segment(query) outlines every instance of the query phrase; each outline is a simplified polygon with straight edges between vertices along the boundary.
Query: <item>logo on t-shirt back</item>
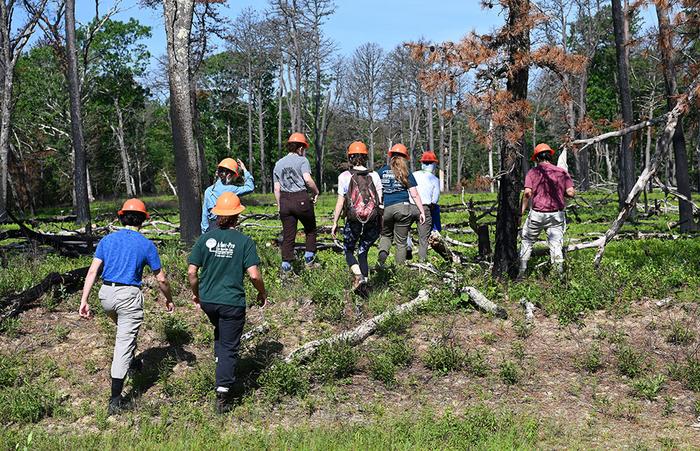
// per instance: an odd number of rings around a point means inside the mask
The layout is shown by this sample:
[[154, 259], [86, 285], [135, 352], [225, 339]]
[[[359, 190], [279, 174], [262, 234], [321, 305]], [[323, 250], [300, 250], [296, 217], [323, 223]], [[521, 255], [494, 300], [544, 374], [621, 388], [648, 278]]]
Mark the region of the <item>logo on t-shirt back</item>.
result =
[[235, 245], [234, 243], [227, 243], [217, 242], [214, 238], [210, 238], [205, 242], [205, 246], [208, 248], [210, 253], [214, 253], [214, 256], [218, 258], [232, 258], [234, 253]]

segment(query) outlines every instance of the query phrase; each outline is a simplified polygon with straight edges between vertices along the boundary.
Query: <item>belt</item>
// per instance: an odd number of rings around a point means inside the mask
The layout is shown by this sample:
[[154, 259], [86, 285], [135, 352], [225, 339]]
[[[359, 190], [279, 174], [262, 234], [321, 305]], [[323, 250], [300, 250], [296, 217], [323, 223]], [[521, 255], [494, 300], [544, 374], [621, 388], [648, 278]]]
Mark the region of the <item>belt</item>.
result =
[[540, 213], [550, 213], [561, 212], [564, 210], [552, 210], [548, 211], [538, 210], [533, 209], [533, 211]]
[[138, 285], [121, 283], [117, 282], [103, 281], [103, 285], [111, 286], [115, 287], [119, 287], [130, 286], [139, 287]]

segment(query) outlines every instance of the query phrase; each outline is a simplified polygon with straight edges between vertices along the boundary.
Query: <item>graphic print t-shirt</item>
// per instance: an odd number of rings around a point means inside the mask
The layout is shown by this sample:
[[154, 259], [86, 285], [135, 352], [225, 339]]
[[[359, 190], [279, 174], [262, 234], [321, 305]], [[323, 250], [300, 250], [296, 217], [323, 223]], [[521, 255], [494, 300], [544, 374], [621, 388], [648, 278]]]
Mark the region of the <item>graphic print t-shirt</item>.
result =
[[415, 177], [409, 172], [408, 177], [409, 186], [405, 187], [395, 176], [393, 172], [387, 164], [377, 171], [382, 183], [384, 199], [384, 206], [387, 207], [396, 204], [409, 201], [409, 194], [408, 189], [412, 187], [416, 187], [417, 183]]
[[292, 193], [306, 191], [306, 185], [302, 175], [305, 173], [311, 173], [309, 160], [305, 157], [294, 153], [290, 153], [277, 162], [273, 172], [274, 182], [279, 182], [281, 187], [281, 191]]
[[194, 246], [187, 262], [200, 267], [199, 292], [201, 301], [216, 304], [222, 304], [240, 307], [246, 307], [245, 291], [243, 283], [244, 274], [247, 269], [260, 263], [255, 244], [251, 238], [233, 229], [216, 229], [206, 233], [200, 237]]

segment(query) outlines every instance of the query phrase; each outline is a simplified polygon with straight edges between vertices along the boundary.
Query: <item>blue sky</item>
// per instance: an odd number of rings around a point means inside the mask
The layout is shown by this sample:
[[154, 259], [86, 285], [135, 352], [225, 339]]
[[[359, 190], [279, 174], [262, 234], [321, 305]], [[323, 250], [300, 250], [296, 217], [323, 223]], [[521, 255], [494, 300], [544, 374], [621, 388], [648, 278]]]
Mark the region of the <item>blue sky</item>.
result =
[[[356, 47], [366, 42], [376, 42], [387, 51], [402, 43], [424, 37], [432, 41], [457, 40], [470, 31], [486, 32], [503, 22], [495, 10], [481, 10], [480, 0], [336, 0], [337, 10], [329, 20], [325, 28], [327, 35], [334, 40], [340, 53], [350, 56]], [[139, 6], [138, 0], [123, 0], [120, 5], [121, 13], [115, 17], [124, 21], [131, 17], [135, 17], [143, 24], [151, 26], [153, 35], [148, 44], [151, 52], [155, 57], [165, 53], [165, 38], [162, 21], [162, 9], [149, 9]], [[247, 6], [263, 12], [268, 6], [267, 0], [229, 0], [223, 10], [228, 17], [233, 19]], [[84, 23], [90, 20], [94, 14], [94, 2], [90, 0], [78, 0], [76, 15], [79, 22]], [[106, 11], [114, 5], [114, 0], [102, 0], [101, 11]]]

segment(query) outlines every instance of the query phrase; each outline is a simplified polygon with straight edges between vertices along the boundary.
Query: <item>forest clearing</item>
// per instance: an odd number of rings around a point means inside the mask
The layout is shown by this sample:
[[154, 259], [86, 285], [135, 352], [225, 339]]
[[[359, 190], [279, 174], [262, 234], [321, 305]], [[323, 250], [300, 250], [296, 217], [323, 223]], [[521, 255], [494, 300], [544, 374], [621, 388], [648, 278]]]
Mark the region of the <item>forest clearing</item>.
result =
[[0, 449], [700, 449], [700, 206], [700, 2], [696, 0], [445, 0], [440, 3], [357, 0], [92, 0], [0, 0]]

